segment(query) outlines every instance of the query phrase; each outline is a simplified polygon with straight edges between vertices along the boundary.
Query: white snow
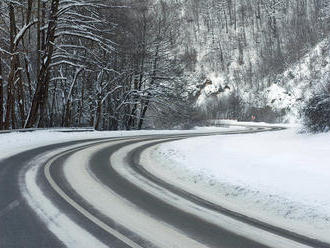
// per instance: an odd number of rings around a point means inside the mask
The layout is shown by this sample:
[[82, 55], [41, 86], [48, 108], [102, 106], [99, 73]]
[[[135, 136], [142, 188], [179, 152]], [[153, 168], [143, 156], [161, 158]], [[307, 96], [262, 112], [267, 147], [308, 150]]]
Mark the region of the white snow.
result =
[[[121, 225], [144, 238], [146, 240], [150, 241], [158, 247], [170, 248], [179, 246], [176, 244], [182, 244], [182, 247], [201, 248], [206, 247], [202, 244], [194, 240], [160, 220], [154, 218], [144, 211], [136, 206], [128, 200], [125, 199], [100, 182], [92, 174], [88, 169], [90, 156], [98, 150], [118, 144], [118, 141], [91, 147], [78, 152], [69, 157], [64, 166], [64, 174], [73, 189], [83, 198], [96, 209], [106, 216], [108, 216], [118, 224]], [[133, 243], [132, 247], [141, 247]]]
[[[212, 45], [203, 43], [198, 50], [198, 59], [195, 78], [187, 80], [193, 82], [197, 85], [203, 82], [203, 79], [197, 76], [199, 72], [213, 82], [200, 92], [196, 105], [204, 109], [215, 106], [222, 101], [226, 102], [226, 94], [221, 93], [214, 97], [220, 85], [229, 85], [232, 90], [236, 91], [246, 107], [265, 108], [271, 108], [276, 114], [283, 115], [280, 121], [290, 123], [300, 123], [300, 110], [311, 96], [325, 88], [330, 77], [330, 40], [328, 36], [307, 53], [295, 63], [287, 66], [285, 71], [276, 75], [271, 74], [261, 79], [252, 79], [253, 84], [245, 82], [242, 85], [236, 74], [237, 70], [245, 73], [252, 67], [256, 66], [260, 61], [254, 49], [244, 49], [244, 61], [251, 61], [240, 66], [237, 62], [238, 57], [232, 60], [226, 73], [215, 73], [206, 66], [209, 62], [203, 61], [203, 57], [208, 58], [210, 55], [205, 48]], [[192, 86], [187, 89], [195, 88]], [[199, 65], [203, 65], [201, 69]]]
[[22, 40], [22, 38], [28, 29], [36, 23], [37, 23], [37, 20], [32, 21], [31, 23], [24, 25], [21, 29], [17, 34], [14, 39], [14, 43], [16, 47], [17, 46], [20, 40], [21, 38]]
[[[133, 145], [125, 146], [114, 153], [110, 159], [111, 165], [120, 175], [136, 185], [138, 187], [158, 198], [167, 204], [170, 204], [176, 208], [186, 212], [188, 212], [215, 225], [246, 238], [250, 240], [254, 240], [269, 247], [284, 248], [299, 248], [310, 247], [294, 241], [252, 226], [213, 210], [206, 208], [186, 199], [147, 179], [143, 176], [137, 173], [129, 165], [127, 160], [125, 159], [130, 152], [139, 147], [155, 141], [142, 141]], [[176, 247], [191, 247], [178, 242]], [[78, 188], [83, 191], [84, 185]]]
[[[64, 151], [69, 148], [58, 149], [48, 153], [42, 154], [37, 158], [32, 161], [27, 161], [20, 173], [20, 189], [24, 197], [27, 202], [40, 218], [47, 226], [67, 247], [105, 247], [105, 245], [99, 241], [73, 221], [66, 214], [62, 213], [42, 191], [37, 182], [37, 174], [43, 163], [58, 153]], [[59, 131], [70, 131], [70, 129], [58, 129], [42, 130], [31, 132], [21, 133], [17, 132], [7, 133], [0, 132], [0, 161], [14, 155], [31, 149], [53, 144], [74, 141], [82, 141], [90, 139], [124, 137], [132, 136], [151, 135], [179, 134], [188, 133], [200, 133], [214, 131], [234, 130], [241, 129], [241, 127], [236, 127], [231, 129], [219, 127], [210, 128], [212, 129], [184, 131], [177, 130], [173, 131], [166, 130], [162, 131], [157, 130], [151, 131], [116, 131], [102, 132], [91, 131], [71, 133]], [[93, 196], [99, 196], [97, 193]]]
[[[155, 175], [165, 178], [169, 182], [177, 185], [202, 197], [234, 210], [291, 230], [330, 242], [330, 195], [328, 191], [330, 187], [330, 172], [329, 168], [330, 162], [330, 134], [309, 135], [296, 133], [297, 129], [293, 128], [283, 131], [266, 133], [216, 136], [193, 138], [163, 144], [149, 149], [142, 155], [142, 164]], [[212, 126], [214, 127], [198, 127], [190, 131], [168, 131], [98, 132], [62, 133], [57, 130], [39, 131], [28, 133], [18, 133], [0, 134], [0, 160], [26, 150], [46, 145], [68, 141], [110, 137], [120, 137], [140, 135], [196, 133], [242, 129], [242, 127], [229, 128]], [[51, 230], [67, 237], [56, 227], [66, 225], [83, 235], [84, 231], [76, 227], [71, 227], [72, 223], [66, 224], [68, 217], [58, 215], [58, 211], [38, 188], [35, 179], [36, 167], [29, 164], [29, 170], [22, 174], [21, 186], [26, 198], [30, 204], [46, 222]], [[234, 120], [230, 121], [213, 121], [213, 124], [225, 124], [235, 125], [246, 124], [252, 126], [263, 126], [265, 123], [241, 123]], [[49, 219], [60, 222], [47, 223]], [[44, 160], [51, 155], [43, 156]]]
[[[286, 116], [284, 120], [288, 122], [295, 122], [299, 121], [299, 111], [306, 101], [313, 95], [323, 89], [326, 84], [329, 80], [330, 60], [330, 39], [326, 38], [316, 45], [315, 48], [310, 51], [295, 64], [288, 67], [286, 71], [276, 76], [276, 79], [272, 79], [269, 87], [262, 91], [257, 93], [258, 97], [254, 96], [254, 101], [255, 105], [263, 106], [264, 105], [271, 107], [274, 111], [279, 111], [286, 110]], [[269, 79], [265, 77], [264, 84], [266, 85]]]
[[[21, 133], [17, 132], [7, 133], [0, 133], [0, 160], [1, 160], [19, 153], [27, 150], [44, 146], [52, 144], [90, 139], [104, 138], [121, 137], [135, 136], [142, 135], [162, 135], [171, 134], [194, 133], [200, 133], [209, 132], [209, 129], [201, 130], [188, 130], [184, 131], [180, 130], [154, 130], [132, 131], [103, 131], [105, 132], [96, 131], [88, 132], [90, 131], [82, 132], [59, 132], [62, 131], [76, 130], [74, 129], [50, 129], [48, 130], [42, 130], [38, 131]], [[229, 128], [219, 127], [214, 127], [211, 131], [225, 131]], [[242, 129], [242, 127], [234, 127], [230, 130], [237, 130]]]
[[303, 134], [297, 134], [297, 129], [293, 128], [288, 130], [268, 133], [234, 135], [224, 136], [216, 136], [193, 138], [162, 144], [145, 151], [140, 162], [152, 173], [197, 195], [239, 212], [308, 236], [330, 241], [330, 196], [329, 192], [330, 186], [330, 134], [309, 135]]
[[[197, 126], [192, 129], [194, 130], [203, 132], [207, 131], [211, 132], [224, 131], [230, 131], [243, 130], [248, 128], [246, 127], [236, 127], [236, 128], [228, 126], [218, 127], [220, 126]], [[225, 124], [220, 124], [223, 125]]]
[[279, 123], [281, 124], [276, 123], [256, 122], [246, 122], [230, 119], [213, 119], [215, 120], [210, 120], [209, 119], [208, 124], [216, 126], [221, 126], [226, 127], [226, 126], [231, 128], [238, 127], [244, 128], [249, 127], [272, 127], [291, 128], [299, 128], [302, 126], [301, 125], [293, 123], [285, 123], [287, 124]]
[[42, 164], [54, 154], [48, 153], [35, 159], [25, 166], [25, 170], [22, 171], [20, 177], [20, 188], [24, 197], [33, 210], [34, 210], [41, 220], [46, 224], [48, 229], [58, 237], [66, 247], [79, 248], [88, 248], [92, 247], [99, 248], [103, 248], [110, 247], [102, 243], [72, 220], [64, 213], [60, 211], [44, 193], [39, 187], [37, 183], [37, 176], [38, 170]]

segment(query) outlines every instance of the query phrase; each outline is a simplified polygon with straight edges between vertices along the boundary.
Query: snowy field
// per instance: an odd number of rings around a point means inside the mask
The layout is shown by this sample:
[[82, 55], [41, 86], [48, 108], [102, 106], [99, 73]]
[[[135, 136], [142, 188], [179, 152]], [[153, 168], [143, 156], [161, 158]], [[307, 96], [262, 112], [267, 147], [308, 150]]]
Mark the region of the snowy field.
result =
[[195, 194], [233, 210], [294, 231], [303, 234], [324, 240], [330, 241], [330, 152], [330, 134], [309, 135], [303, 134], [298, 134], [296, 128], [292, 128], [282, 131], [265, 133], [191, 138], [179, 141], [166, 143], [150, 148], [144, 152], [141, 158], [141, 164], [154, 174]]

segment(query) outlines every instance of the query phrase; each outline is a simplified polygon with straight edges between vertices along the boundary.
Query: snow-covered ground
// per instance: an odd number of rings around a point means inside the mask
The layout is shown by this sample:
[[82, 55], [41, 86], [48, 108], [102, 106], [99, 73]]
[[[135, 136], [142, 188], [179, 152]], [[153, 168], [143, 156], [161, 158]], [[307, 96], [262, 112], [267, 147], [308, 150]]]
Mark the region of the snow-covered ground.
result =
[[298, 134], [296, 127], [287, 130], [275, 132], [252, 134], [244, 134], [225, 136], [216, 136], [192, 138], [166, 143], [150, 148], [144, 152], [141, 158], [141, 162], [150, 172], [202, 197], [239, 212], [294, 231], [330, 242], [330, 196], [329, 192], [330, 186], [330, 134], [309, 135], [305, 134]]
[[[330, 134], [309, 135], [305, 134], [297, 134], [297, 128], [282, 131], [265, 133], [201, 137], [166, 143], [150, 148], [143, 153], [142, 163], [149, 171], [166, 180], [198, 195], [226, 207], [273, 224], [279, 226], [326, 241], [330, 242], [330, 196], [328, 192], [330, 188], [330, 153]], [[141, 135], [194, 133], [243, 129], [241, 127], [197, 127], [193, 131], [167, 131], [97, 132], [64, 133], [57, 130], [39, 131], [24, 133], [16, 133], [0, 134], [0, 160], [26, 150], [46, 145], [68, 141], [110, 137], [117, 137]], [[36, 177], [26, 175], [26, 182], [32, 182]], [[222, 122], [220, 124], [243, 124], [233, 121]], [[255, 126], [266, 124], [244, 123]], [[48, 159], [53, 153], [43, 158]]]
[[[68, 150], [68, 146], [64, 148], [42, 154], [22, 167], [19, 178], [19, 185], [24, 198], [31, 207], [52, 232], [68, 247], [107, 247], [73, 221], [66, 214], [61, 212], [44, 193], [39, 187], [37, 180], [37, 174], [43, 164], [58, 153]], [[196, 128], [195, 130], [185, 131], [178, 130], [174, 131], [165, 130], [163, 131], [156, 130], [150, 131], [129, 131], [123, 132], [119, 131], [113, 132], [93, 132], [89, 131], [81, 132], [62, 132], [68, 130], [60, 129], [40, 130], [32, 132], [18, 133], [20, 132], [4, 133], [0, 133], [0, 160], [1, 160], [27, 150], [52, 144], [74, 141], [82, 141], [90, 139], [103, 138], [114, 138], [131, 136], [152, 135], [178, 134], [189, 133], [197, 133], [221, 131], [230, 131], [244, 129], [243, 127], [235, 127], [231, 128], [219, 127], [208, 127], [206, 128]], [[70, 147], [73, 148], [77, 147], [77, 144]], [[76, 171], [70, 175], [77, 175]], [[99, 201], [99, 194], [97, 198]]]
[[[223, 131], [229, 130], [229, 128], [223, 127], [217, 127], [213, 126], [215, 127], [198, 128], [191, 130], [184, 131], [180, 130], [165, 130], [131, 131], [107, 131], [101, 132], [97, 131], [75, 132], [66, 132], [72, 130], [78, 130], [76, 129], [55, 129], [43, 130], [31, 132], [26, 132], [22, 133], [18, 132], [6, 133], [0, 133], [0, 160], [1, 160], [27, 150], [47, 145], [65, 142], [74, 141], [84, 140], [88, 139], [107, 138], [126, 137], [130, 136], [145, 135], [160, 135], [173, 134], [192, 133], [196, 133]], [[232, 127], [229, 131], [244, 129], [244, 127]]]

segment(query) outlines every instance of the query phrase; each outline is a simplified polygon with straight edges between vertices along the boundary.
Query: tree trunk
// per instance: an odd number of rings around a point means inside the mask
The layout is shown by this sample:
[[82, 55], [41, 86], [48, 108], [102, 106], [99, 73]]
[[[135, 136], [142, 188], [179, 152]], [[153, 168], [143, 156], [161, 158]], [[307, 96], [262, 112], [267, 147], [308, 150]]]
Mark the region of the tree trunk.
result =
[[65, 112], [62, 126], [69, 127], [70, 125], [70, 119], [72, 111], [71, 110], [71, 100], [73, 93], [73, 89], [78, 79], [79, 74], [83, 71], [83, 68], [78, 68], [75, 74], [69, 90], [65, 105], [65, 109], [64, 110]]
[[150, 101], [148, 99], [144, 105], [140, 118], [138, 126], [138, 130], [141, 130], [142, 128], [146, 113], [147, 112]]
[[[22, 75], [21, 71], [19, 71], [19, 75], [17, 93], [17, 102], [19, 107], [20, 119], [21, 127], [24, 127], [25, 119], [26, 119], [25, 112], [25, 105], [24, 88], [24, 84], [22, 79]], [[17, 66], [19, 68], [20, 68], [20, 64], [18, 61]], [[19, 59], [18, 57], [17, 60]]]
[[3, 80], [2, 65], [2, 61], [1, 59], [2, 55], [0, 52], [0, 130], [3, 130], [3, 107], [4, 101], [3, 84]]
[[[43, 84], [42, 94], [40, 100], [39, 110], [40, 112], [40, 116], [38, 124], [38, 128], [42, 128], [46, 127], [45, 124], [46, 120], [45, 112], [48, 112], [46, 111], [48, 98], [49, 83], [50, 77], [51, 76], [47, 75], [45, 81], [43, 82], [47, 82]], [[46, 73], [49, 74], [49, 71]]]
[[40, 14], [41, 4], [41, 0], [38, 0], [37, 3], [37, 21], [38, 19], [37, 28], [37, 78], [39, 78], [40, 67], [41, 51], [41, 47], [40, 43], [41, 37], [41, 19]]
[[[141, 130], [142, 128], [146, 113], [148, 109], [150, 102], [150, 98], [153, 96], [149, 93], [148, 92], [147, 100], [143, 107], [142, 112], [140, 116], [139, 122], [138, 125], [138, 130]], [[160, 46], [159, 42], [156, 46], [156, 50], [154, 59], [153, 68], [153, 72], [151, 82], [150, 84], [152, 87], [155, 81], [157, 71], [159, 51]]]
[[55, 84], [52, 97], [52, 101], [50, 109], [50, 125], [53, 126], [54, 126], [55, 123], [54, 116], [56, 116], [56, 108], [55, 110], [56, 104], [56, 95], [57, 87], [57, 83], [55, 83]]
[[15, 46], [14, 41], [16, 33], [16, 24], [14, 8], [12, 4], [9, 4], [9, 8], [10, 26], [10, 43], [11, 61], [10, 72], [8, 77], [7, 94], [6, 112], [4, 128], [8, 130], [10, 126], [10, 122], [14, 123], [14, 120], [12, 120], [12, 117], [16, 114], [11, 112], [14, 110], [13, 104], [14, 106], [14, 84], [16, 75], [17, 63], [16, 64], [17, 55], [13, 54], [15, 53]]
[[40, 113], [43, 113], [46, 106], [47, 99], [48, 95], [48, 88], [49, 84], [50, 76], [49, 66], [51, 62], [54, 49], [55, 33], [57, 24], [57, 20], [58, 16], [57, 16], [59, 5], [59, 0], [52, 0], [49, 21], [48, 25], [47, 36], [45, 46], [45, 54], [41, 62], [41, 67], [39, 72], [37, 85], [35, 93], [33, 97], [29, 116], [25, 126], [27, 128], [33, 127], [36, 124], [38, 116], [38, 110], [40, 110]]
[[65, 107], [65, 112], [64, 119], [62, 125], [62, 126], [67, 127], [71, 126], [70, 125], [71, 109], [71, 102], [72, 101], [68, 100]]
[[244, 56], [243, 51], [244, 53], [243, 46], [241, 39], [240, 37], [238, 40], [238, 48], [239, 52], [238, 63], [239, 65], [243, 65], [244, 63]]
[[97, 109], [95, 115], [95, 119], [94, 128], [95, 130], [99, 130], [101, 117], [102, 113], [102, 102], [103, 101], [99, 100], [97, 105]]
[[[134, 126], [135, 127], [136, 118], [137, 104], [135, 103], [132, 108], [130, 114], [127, 124], [126, 128], [127, 130], [131, 130]], [[136, 78], [134, 78], [134, 90], [139, 90], [139, 83], [138, 83]], [[142, 74], [141, 72], [140, 79], [141, 79], [140, 82], [142, 81]], [[134, 96], [133, 101], [136, 101], [136, 97], [135, 98]]]
[[85, 94], [85, 87], [86, 86], [82, 85], [81, 90], [81, 98], [79, 102], [79, 113], [78, 122], [78, 126], [82, 126], [81, 125], [83, 114], [84, 100]]

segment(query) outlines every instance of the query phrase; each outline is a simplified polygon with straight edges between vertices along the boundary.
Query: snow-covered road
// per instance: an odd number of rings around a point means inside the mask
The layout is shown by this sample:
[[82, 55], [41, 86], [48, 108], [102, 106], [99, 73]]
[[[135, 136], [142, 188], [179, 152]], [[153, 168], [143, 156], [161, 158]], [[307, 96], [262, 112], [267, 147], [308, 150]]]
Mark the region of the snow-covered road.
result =
[[[19, 192], [11, 190], [12, 196], [24, 198], [18, 202], [26, 204], [23, 209], [16, 209], [21, 212], [29, 205], [37, 215], [26, 217], [25, 221], [34, 222], [36, 217], [44, 224], [36, 227], [33, 242], [43, 237], [41, 230], [45, 233], [47, 229], [55, 236], [49, 242], [56, 246], [56, 242], [62, 246], [71, 247], [212, 247], [256, 247], [329, 247], [329, 245], [287, 231], [232, 211], [194, 195], [184, 188], [177, 187], [179, 182], [163, 181], [164, 176], [156, 173], [158, 165], [153, 163], [154, 158], [146, 159], [144, 154], [140, 162], [140, 153], [146, 148], [156, 144], [195, 136], [212, 135], [216, 131], [223, 135], [270, 130], [270, 128], [256, 127], [248, 128], [201, 130], [183, 133], [183, 132], [156, 134], [132, 137], [132, 133], [121, 133], [121, 137], [104, 137], [105, 133], [90, 134], [64, 134], [72, 137], [66, 138], [69, 143], [37, 148], [33, 151], [12, 156], [9, 150], [5, 153], [9, 158], [0, 163], [0, 174], [2, 178], [8, 177], [4, 164], [22, 163], [19, 159], [25, 158], [23, 170], [19, 165], [13, 173], [19, 180]], [[0, 216], [0, 228], [13, 221], [24, 221], [15, 219], [15, 208], [11, 218], [5, 219]], [[0, 241], [0, 245], [10, 245], [9, 235]], [[60, 134], [56, 133], [52, 141], [48, 139], [49, 143], [55, 142]], [[1, 207], [10, 201], [4, 197]], [[41, 145], [34, 138], [35, 146]], [[71, 142], [73, 138], [80, 141]], [[17, 234], [25, 232], [16, 230]]]

